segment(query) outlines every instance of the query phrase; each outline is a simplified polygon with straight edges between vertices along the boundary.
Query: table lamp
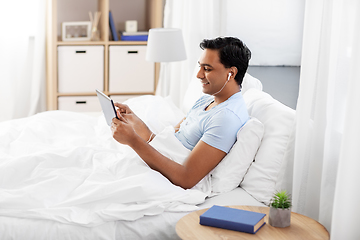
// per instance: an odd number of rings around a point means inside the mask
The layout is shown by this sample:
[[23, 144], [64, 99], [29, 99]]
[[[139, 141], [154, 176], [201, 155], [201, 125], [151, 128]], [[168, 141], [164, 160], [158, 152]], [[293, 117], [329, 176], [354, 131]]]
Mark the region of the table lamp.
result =
[[[171, 28], [154, 28], [149, 30], [147, 45], [146, 58], [147, 61], [158, 62], [170, 62], [181, 61], [186, 59], [186, 52], [181, 29]], [[166, 77], [166, 64], [162, 70], [161, 69], [160, 76], [162, 72]], [[165, 79], [165, 85], [167, 85], [165, 88], [169, 86]]]
[[181, 29], [169, 28], [155, 28], [149, 30], [148, 40], [147, 45], [146, 60], [156, 62], [166, 62], [181, 61], [186, 59], [186, 55], [184, 43]]

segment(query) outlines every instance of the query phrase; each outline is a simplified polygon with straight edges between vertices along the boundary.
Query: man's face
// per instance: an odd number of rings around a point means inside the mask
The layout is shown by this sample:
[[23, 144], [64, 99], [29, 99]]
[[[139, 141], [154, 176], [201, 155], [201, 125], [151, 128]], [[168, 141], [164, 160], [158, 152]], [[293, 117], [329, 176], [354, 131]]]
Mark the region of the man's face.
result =
[[199, 70], [197, 76], [201, 81], [202, 85], [202, 89], [204, 93], [212, 95], [219, 91], [223, 86], [227, 80], [228, 75], [229, 71], [220, 61], [218, 51], [210, 49], [205, 49], [200, 57], [199, 62], [200, 69]]

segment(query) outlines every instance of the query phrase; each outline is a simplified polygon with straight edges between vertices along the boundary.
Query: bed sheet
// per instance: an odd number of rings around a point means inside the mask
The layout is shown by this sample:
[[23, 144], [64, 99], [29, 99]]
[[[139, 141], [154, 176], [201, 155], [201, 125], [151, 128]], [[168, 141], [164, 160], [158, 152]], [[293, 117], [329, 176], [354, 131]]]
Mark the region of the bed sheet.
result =
[[[134, 212], [122, 199], [116, 198], [113, 189], [121, 188], [125, 191], [120, 195], [127, 196], [125, 184], [107, 186], [106, 191], [101, 187], [89, 185], [82, 189], [77, 186], [84, 186], [82, 181], [99, 182], [103, 177], [114, 176], [114, 169], [122, 169], [117, 163], [116, 153], [128, 153], [129, 149], [119, 148], [118, 144], [108, 137], [109, 129], [100, 113], [93, 113], [89, 115], [71, 113], [59, 111], [55, 111], [37, 115], [31, 118], [14, 120], [9, 122], [1, 123], [0, 130], [0, 167], [3, 167], [0, 174], [0, 181], [6, 181], [7, 191], [0, 192], [0, 235], [0, 239], [176, 239], [175, 224], [179, 219], [190, 211], [215, 205], [262, 205], [240, 188], [234, 190], [228, 193], [209, 198], [203, 203], [208, 191], [207, 184], [199, 185], [200, 191], [192, 191], [196, 194], [184, 194], [182, 189], [174, 188], [156, 172], [149, 172], [145, 164], [139, 159], [134, 159], [123, 164], [136, 164], [138, 173], [145, 175], [139, 178], [139, 182], [148, 182], [147, 174], [156, 178], [163, 186], [162, 191], [169, 193], [170, 202], [161, 198], [162, 204], [151, 202], [141, 206], [144, 196], [135, 194], [134, 199], [138, 199], [141, 209], [133, 214], [128, 215], [124, 214], [127, 210]], [[169, 102], [153, 96], [144, 96], [127, 102], [131, 107], [149, 126], [152, 131], [159, 135], [168, 125], [174, 126], [184, 117], [183, 113]], [[42, 185], [38, 189], [29, 187], [33, 177], [45, 176], [49, 170], [53, 173], [44, 178], [44, 182], [69, 191], [67, 184], [78, 181], [78, 185], [71, 190], [72, 196], [86, 195], [88, 201], [99, 201], [98, 197], [108, 199], [101, 204], [118, 203], [120, 200], [120, 205], [111, 205], [109, 211], [97, 211], [89, 220], [88, 203], [76, 197], [71, 198], [64, 202], [61, 195], [50, 192], [42, 192]], [[85, 177], [79, 180], [73, 175], [71, 179], [61, 178], [67, 175], [67, 170], [71, 169], [72, 161], [86, 166]], [[42, 211], [33, 212], [22, 209], [7, 211], [10, 205], [19, 206], [19, 200], [31, 207], [37, 207], [41, 201]], [[54, 212], [49, 211], [49, 206], [54, 206], [54, 202], [60, 206], [68, 209], [65, 215], [58, 214], [54, 220]], [[21, 199], [17, 198], [11, 202], [6, 194], [13, 193], [14, 189], [27, 194]], [[41, 153], [43, 158], [48, 160], [39, 162], [39, 158], [34, 158], [33, 152]], [[94, 157], [94, 151], [99, 155], [98, 148], [103, 148], [100, 155], [105, 154], [106, 158]], [[155, 192], [160, 190], [149, 185], [145, 186], [149, 189], [141, 190]], [[70, 128], [63, 128], [58, 126], [67, 125], [68, 121], [73, 121]], [[27, 142], [20, 146], [9, 139]], [[42, 202], [44, 196], [52, 198], [52, 202]], [[60, 166], [63, 171], [59, 174], [58, 169], [48, 169]], [[44, 137], [51, 143], [42, 145]], [[49, 121], [35, 121], [39, 118], [45, 120], [47, 116]], [[72, 208], [75, 203], [83, 209]], [[88, 161], [79, 161], [88, 155]], [[96, 168], [96, 174], [87, 174]], [[55, 148], [59, 145], [66, 147], [62, 149]], [[35, 165], [38, 172], [31, 171]], [[151, 200], [160, 200], [152, 195]], [[86, 132], [86, 137], [78, 137]], [[69, 154], [74, 156], [67, 160]], [[31, 124], [31, 128], [23, 127]], [[31, 165], [21, 165], [26, 162]], [[24, 186], [24, 176], [27, 176]], [[32, 194], [35, 189], [38, 194]]]
[[[72, 225], [46, 220], [26, 219], [7, 217], [0, 217], [0, 239], [23, 239], [46, 240], [50, 239], [57, 240], [99, 240], [97, 239], [112, 240], [144, 239], [148, 240], [157, 239], [179, 239], [176, 234], [175, 227], [178, 220], [190, 212], [166, 212], [155, 216], [146, 216], [135, 221], [115, 221], [106, 223], [92, 228]], [[252, 198], [246, 191], [239, 187], [230, 192], [209, 198], [202, 204], [198, 205], [199, 208], [207, 208], [213, 205], [243, 205], [266, 206]]]
[[[197, 209], [195, 205], [201, 203], [210, 192], [205, 193], [197, 189], [183, 189], [174, 185], [160, 173], [149, 168], [133, 150], [127, 146], [119, 144], [113, 139], [109, 128], [104, 122], [103, 117], [95, 118], [69, 112], [59, 111], [50, 111], [27, 118], [0, 124], [0, 216], [20, 216], [24, 218], [47, 219], [70, 224], [75, 224], [92, 227], [108, 221], [119, 220], [135, 220], [147, 215], [155, 215], [167, 211], [185, 211]], [[150, 144], [172, 160], [182, 163], [190, 152], [174, 137], [174, 130], [172, 126], [162, 130]], [[209, 182], [204, 179], [203, 183]]]

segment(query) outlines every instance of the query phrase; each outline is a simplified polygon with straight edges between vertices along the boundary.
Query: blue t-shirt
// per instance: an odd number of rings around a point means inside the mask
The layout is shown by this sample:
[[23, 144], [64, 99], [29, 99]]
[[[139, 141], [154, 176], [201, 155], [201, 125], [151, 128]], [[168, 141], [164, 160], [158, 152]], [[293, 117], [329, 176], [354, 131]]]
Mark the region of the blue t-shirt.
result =
[[205, 109], [214, 99], [214, 97], [210, 95], [204, 95], [197, 101], [187, 115], [185, 120], [181, 123], [179, 131], [174, 134], [184, 146], [190, 150], [194, 148], [200, 139], [201, 140], [209, 145], [222, 151], [228, 153], [235, 142], [238, 130], [246, 123], [249, 118], [246, 105], [240, 91], [223, 102], [207, 111]]

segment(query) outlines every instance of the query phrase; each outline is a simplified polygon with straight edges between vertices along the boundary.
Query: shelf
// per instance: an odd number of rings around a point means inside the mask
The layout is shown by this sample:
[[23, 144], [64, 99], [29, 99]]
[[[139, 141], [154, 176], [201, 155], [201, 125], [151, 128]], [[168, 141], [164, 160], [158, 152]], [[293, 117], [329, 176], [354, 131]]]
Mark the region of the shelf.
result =
[[152, 95], [155, 93], [151, 92], [126, 92], [128, 93], [122, 92], [107, 92], [107, 95], [125, 95], [123, 96], [128, 95]]
[[[58, 101], [59, 97], [96, 96], [96, 92], [74, 93], [60, 93], [58, 87], [58, 46], [104, 46], [104, 71], [103, 75], [104, 87], [103, 92], [108, 95], [117, 95], [122, 96], [155, 94], [155, 92], [139, 92], [135, 93], [131, 92], [109, 92], [109, 52], [110, 46], [132, 46], [134, 45], [147, 46], [147, 41], [111, 41], [109, 38], [109, 10], [111, 10], [118, 31], [124, 31], [124, 21], [129, 20], [138, 20], [138, 31], [147, 31], [152, 28], [162, 27], [163, 16], [164, 0], [134, 0], [130, 1], [126, 0], [47, 0], [47, 17], [46, 21], [47, 51], [46, 71], [47, 79], [47, 110], [58, 110]], [[100, 31], [100, 41], [62, 41], [61, 36], [61, 22], [84, 21], [88, 21], [88, 14], [90, 10], [93, 14], [96, 11], [100, 11], [101, 15], [98, 27]], [[160, 63], [155, 63], [154, 84], [157, 85], [160, 69]]]
[[57, 93], [58, 98], [59, 97], [66, 96], [96, 96], [96, 92], [94, 91], [95, 92], [80, 93]]
[[[101, 91], [106, 95], [125, 95], [123, 96], [130, 95], [153, 95], [153, 92], [117, 92]], [[97, 95], [95, 91], [94, 92], [78, 93], [57, 93], [57, 97], [62, 97], [73, 96], [71, 97], [78, 96], [95, 96]]]
[[145, 41], [58, 41], [57, 44], [59, 46], [65, 46], [82, 45], [147, 45], [147, 42]]
[[67, 42], [63, 41], [58, 41], [57, 44], [59, 46], [81, 45], [105, 45], [105, 42], [103, 41], [65, 41]]
[[147, 45], [147, 41], [110, 41], [109, 40], [108, 45]]

